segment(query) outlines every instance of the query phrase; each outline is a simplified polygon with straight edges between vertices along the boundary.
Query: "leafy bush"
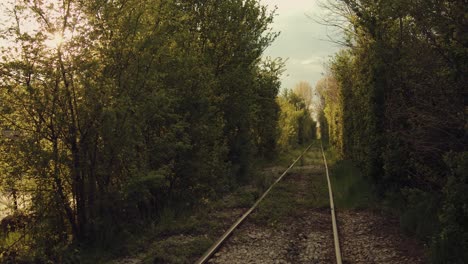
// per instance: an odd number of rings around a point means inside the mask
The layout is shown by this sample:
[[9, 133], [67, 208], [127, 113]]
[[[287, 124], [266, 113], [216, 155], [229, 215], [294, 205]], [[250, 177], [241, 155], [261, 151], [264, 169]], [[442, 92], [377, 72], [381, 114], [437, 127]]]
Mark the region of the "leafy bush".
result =
[[445, 156], [445, 160], [450, 169], [448, 180], [443, 191], [443, 200], [442, 209], [439, 216], [440, 221], [443, 227], [438, 235], [434, 238], [434, 242], [432, 246], [432, 261], [435, 263], [449, 263], [460, 264], [468, 262], [468, 171], [468, 152], [455, 153], [451, 152]]
[[[440, 200], [436, 193], [427, 192], [414, 188], [412, 189], [408, 188], [403, 190], [403, 197], [407, 199], [400, 217], [400, 224], [404, 232], [411, 235], [415, 235], [423, 241], [429, 242], [433, 235], [439, 228], [439, 222], [437, 217], [437, 213], [439, 208]], [[397, 200], [394, 197], [393, 200]]]

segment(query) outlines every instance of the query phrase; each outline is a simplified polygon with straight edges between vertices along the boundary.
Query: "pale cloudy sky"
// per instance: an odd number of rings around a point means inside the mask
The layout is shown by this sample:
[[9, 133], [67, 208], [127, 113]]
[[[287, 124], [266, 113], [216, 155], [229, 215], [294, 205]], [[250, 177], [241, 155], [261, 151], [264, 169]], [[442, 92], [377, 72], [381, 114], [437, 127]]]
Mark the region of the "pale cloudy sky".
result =
[[266, 51], [266, 56], [287, 58], [286, 66], [286, 70], [282, 78], [282, 88], [291, 88], [300, 81], [308, 81], [314, 87], [316, 83], [321, 77], [321, 72], [323, 72], [323, 63], [327, 61], [330, 57], [341, 48], [337, 45], [328, 41], [327, 33], [334, 35], [334, 29], [319, 24], [309, 17], [318, 18], [325, 15], [325, 11], [319, 7], [319, 0], [261, 0], [261, 2], [272, 8], [277, 5], [278, 9], [273, 26], [273, 30], [282, 32], [276, 40]]

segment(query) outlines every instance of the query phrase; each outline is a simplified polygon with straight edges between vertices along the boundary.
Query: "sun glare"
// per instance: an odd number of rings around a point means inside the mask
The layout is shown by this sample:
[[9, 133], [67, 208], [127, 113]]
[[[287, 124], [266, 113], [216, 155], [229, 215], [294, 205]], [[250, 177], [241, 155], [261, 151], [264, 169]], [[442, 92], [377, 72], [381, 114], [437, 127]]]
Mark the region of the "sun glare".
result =
[[45, 43], [48, 47], [53, 48], [58, 48], [63, 43], [64, 39], [61, 33], [56, 33], [50, 37]]

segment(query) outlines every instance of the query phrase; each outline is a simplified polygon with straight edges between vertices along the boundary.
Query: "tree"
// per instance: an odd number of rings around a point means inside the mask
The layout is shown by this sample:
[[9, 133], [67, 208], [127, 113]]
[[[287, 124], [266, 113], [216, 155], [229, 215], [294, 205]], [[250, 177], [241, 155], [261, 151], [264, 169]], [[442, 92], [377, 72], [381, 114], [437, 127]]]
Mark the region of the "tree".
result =
[[[19, 210], [33, 219], [18, 241], [11, 244], [6, 238], [2, 256], [17, 256], [10, 261], [63, 262], [71, 246], [105, 246], [119, 233], [149, 221], [156, 222], [163, 208], [171, 206], [183, 210], [222, 193], [236, 183], [248, 180], [251, 159], [254, 154], [266, 155], [274, 151], [277, 134], [278, 105], [275, 100], [279, 87], [282, 62], [273, 60], [261, 60], [262, 52], [278, 35], [268, 30], [274, 16], [256, 1], [189, 1], [132, 0], [128, 1], [26, 1], [11, 7], [9, 14], [13, 20], [5, 36], [11, 45], [3, 48], [0, 66], [0, 128], [4, 131], [15, 131], [20, 139], [0, 138], [0, 156], [1, 188], [19, 200], [27, 200]], [[19, 237], [15, 232], [8, 232], [7, 237]]]
[[[321, 129], [326, 129], [327, 133], [326, 137], [328, 141], [337, 151], [340, 156], [343, 156], [343, 140], [344, 130], [343, 126], [344, 124], [343, 120], [344, 116], [343, 109], [343, 91], [344, 87], [332, 76], [325, 76], [316, 84], [316, 90], [320, 97], [320, 101], [323, 101], [323, 106], [316, 107], [318, 111], [322, 112], [325, 120], [321, 120], [321, 126], [325, 126]], [[345, 53], [342, 54], [343, 64], [343, 70], [349, 67], [346, 55]], [[350, 76], [342, 76], [346, 78]], [[344, 71], [343, 74], [347, 74]]]
[[279, 118], [280, 136], [279, 134], [278, 144], [281, 150], [286, 150], [308, 142], [316, 137], [316, 122], [313, 121], [309, 108], [305, 103], [304, 99], [293, 92], [289, 90], [285, 90], [278, 98], [278, 103], [281, 109]]
[[310, 108], [311, 107], [313, 98], [312, 93], [312, 89], [311, 85], [307, 82], [303, 81], [300, 81], [293, 89], [294, 93], [298, 95], [299, 97], [303, 98], [305, 105]]

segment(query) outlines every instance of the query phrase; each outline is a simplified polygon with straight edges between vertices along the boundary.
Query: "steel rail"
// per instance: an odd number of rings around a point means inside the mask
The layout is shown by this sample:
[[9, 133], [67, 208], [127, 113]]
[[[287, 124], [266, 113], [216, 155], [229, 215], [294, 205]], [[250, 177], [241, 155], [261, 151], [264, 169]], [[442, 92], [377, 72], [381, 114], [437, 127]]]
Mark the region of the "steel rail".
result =
[[281, 176], [276, 179], [276, 180], [263, 194], [253, 205], [250, 209], [243, 214], [213, 245], [208, 249], [201, 258], [197, 260], [196, 264], [201, 264], [206, 263], [225, 241], [233, 232], [248, 216], [251, 213], [255, 210], [260, 203], [267, 195], [272, 189], [287, 173], [303, 156], [310, 148], [312, 145], [311, 143], [304, 151], [283, 173]]
[[334, 240], [336, 259], [337, 264], [342, 264], [342, 260], [341, 251], [339, 243], [339, 239], [338, 234], [336, 219], [332, 190], [327, 163], [323, 146], [322, 141], [321, 143], [321, 149], [325, 166], [327, 182], [328, 182], [328, 186], [330, 203], [330, 208], [332, 219], [332, 224]]

